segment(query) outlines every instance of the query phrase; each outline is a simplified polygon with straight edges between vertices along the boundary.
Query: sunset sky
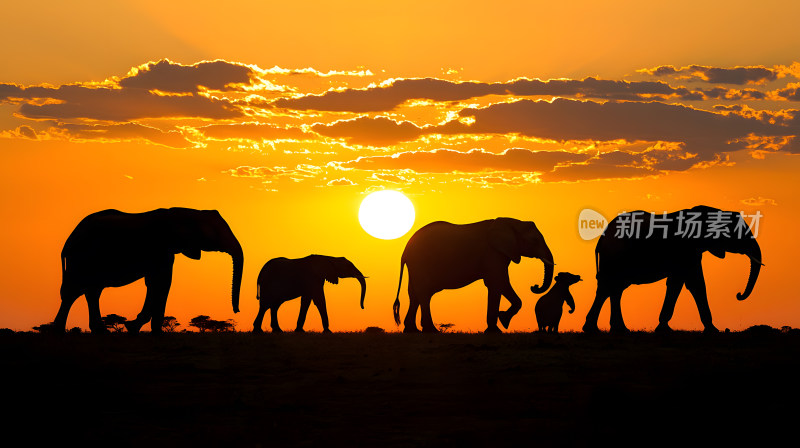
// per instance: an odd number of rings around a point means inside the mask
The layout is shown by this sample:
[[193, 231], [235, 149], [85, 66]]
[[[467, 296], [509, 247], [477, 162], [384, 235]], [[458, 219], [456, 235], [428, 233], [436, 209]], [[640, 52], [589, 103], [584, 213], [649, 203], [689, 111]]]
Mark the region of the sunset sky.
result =
[[[242, 244], [246, 260], [239, 314], [230, 307], [230, 260], [225, 254], [205, 253], [198, 262], [178, 255], [167, 309], [184, 327], [198, 314], [236, 321], [238, 330], [250, 330], [257, 310], [256, 278], [265, 261], [275, 257], [298, 258], [313, 253], [347, 257], [369, 277], [365, 311], [358, 306], [359, 282], [350, 279], [325, 287], [332, 331], [356, 331], [372, 325], [396, 332], [391, 312], [397, 286], [400, 255], [412, 232], [435, 220], [465, 223], [502, 216], [535, 221], [555, 256], [556, 270], [579, 274], [585, 279], [571, 288], [578, 310], [562, 319], [561, 330], [579, 330], [595, 295], [594, 241], [581, 240], [577, 224], [579, 212], [589, 207], [609, 219], [624, 210], [672, 211], [700, 204], [762, 216], [758, 236], [765, 265], [751, 298], [739, 303], [734, 296], [746, 285], [749, 260], [733, 253], [724, 259], [703, 256], [709, 301], [717, 328], [739, 330], [758, 324], [800, 327], [800, 300], [794, 280], [800, 221], [797, 174], [800, 162], [800, 34], [795, 30], [800, 4], [794, 1], [675, 1], [481, 2], [431, 1], [231, 2], [145, 1], [9, 2], [0, 32], [0, 184], [3, 255], [0, 259], [0, 327], [22, 330], [53, 320], [59, 305], [60, 251], [73, 228], [88, 213], [111, 208], [133, 212], [176, 206], [219, 210]], [[402, 190], [414, 204], [417, 218], [411, 232], [396, 240], [377, 240], [359, 226], [357, 208], [367, 193], [382, 189]], [[485, 329], [486, 289], [480, 283], [435, 295], [431, 306], [435, 323], [453, 323], [455, 332]], [[630, 329], [653, 330], [663, 301], [665, 282], [627, 288], [622, 301], [623, 316]], [[535, 328], [533, 284], [541, 284], [544, 269], [538, 260], [526, 259], [510, 268], [513, 286], [524, 302], [509, 331], [530, 331]], [[145, 300], [143, 281], [103, 291], [101, 312], [134, 318]], [[695, 302], [684, 289], [670, 325], [675, 329], [702, 330]], [[281, 306], [280, 323], [285, 330], [295, 327], [299, 300]], [[86, 304], [81, 298], [70, 312], [68, 326], [88, 327]], [[305, 329], [320, 330], [319, 314], [311, 307]], [[408, 306], [406, 274], [401, 295], [401, 315]], [[608, 304], [598, 323], [608, 329]]]

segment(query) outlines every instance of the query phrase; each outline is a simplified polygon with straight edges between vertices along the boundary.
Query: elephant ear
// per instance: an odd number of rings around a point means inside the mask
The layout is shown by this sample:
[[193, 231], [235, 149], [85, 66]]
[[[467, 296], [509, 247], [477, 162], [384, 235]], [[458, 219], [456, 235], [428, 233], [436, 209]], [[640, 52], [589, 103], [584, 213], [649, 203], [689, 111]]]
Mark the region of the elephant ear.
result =
[[518, 246], [519, 246], [518, 239], [516, 232], [511, 224], [501, 219], [495, 219], [489, 230], [489, 242], [492, 247], [516, 264], [520, 262], [521, 256]]
[[334, 262], [330, 260], [325, 260], [320, 267], [320, 271], [325, 280], [333, 284], [338, 284], [339, 277], [338, 276], [337, 268]]

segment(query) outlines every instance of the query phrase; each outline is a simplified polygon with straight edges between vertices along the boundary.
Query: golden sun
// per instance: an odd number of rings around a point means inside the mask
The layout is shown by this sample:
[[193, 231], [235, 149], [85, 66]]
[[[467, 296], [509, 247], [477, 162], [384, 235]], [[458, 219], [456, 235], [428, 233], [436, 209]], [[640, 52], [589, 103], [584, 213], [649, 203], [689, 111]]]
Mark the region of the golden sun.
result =
[[387, 240], [399, 238], [408, 232], [414, 224], [415, 212], [413, 204], [403, 193], [392, 190], [382, 190], [371, 193], [362, 201], [359, 211], [359, 221], [363, 229], [370, 235], [376, 238]]

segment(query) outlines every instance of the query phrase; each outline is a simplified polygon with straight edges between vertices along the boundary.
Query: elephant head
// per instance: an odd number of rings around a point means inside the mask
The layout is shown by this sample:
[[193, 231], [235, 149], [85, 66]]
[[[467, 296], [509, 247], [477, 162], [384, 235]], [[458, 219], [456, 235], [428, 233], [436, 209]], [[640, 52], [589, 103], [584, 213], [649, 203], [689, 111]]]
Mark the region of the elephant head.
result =
[[[582, 278], [578, 275], [567, 272], [561, 272], [556, 275], [555, 280], [557, 285], [562, 284], [567, 288], [572, 285], [578, 282], [582, 281]], [[574, 313], [575, 309], [575, 304], [574, 299], [567, 289], [567, 294], [564, 295], [564, 300], [570, 308], [569, 311], [570, 314]]]
[[716, 238], [703, 238], [704, 249], [719, 258], [724, 258], [727, 252], [745, 255], [750, 259], [750, 267], [748, 280], [745, 289], [742, 293], [737, 293], [737, 300], [745, 300], [751, 294], [760, 272], [761, 266], [763, 267], [761, 249], [751, 230], [739, 212], [724, 212], [708, 207], [696, 207], [695, 209], [705, 214], [704, 218], [707, 225], [715, 221], [722, 223], [722, 227], [716, 227], [720, 231], [715, 234]]
[[353, 263], [344, 257], [325, 257], [319, 259], [317, 270], [324, 278], [327, 281], [333, 284], [337, 284], [340, 278], [354, 278], [358, 280], [361, 286], [360, 306], [364, 310], [364, 302], [366, 291], [366, 283], [364, 275], [357, 269]]
[[175, 254], [179, 253], [196, 260], [201, 258], [201, 251], [208, 251], [223, 252], [231, 256], [233, 264], [232, 287], [232, 304], [234, 312], [239, 312], [239, 299], [243, 267], [243, 250], [227, 223], [217, 210], [197, 210], [182, 208], [172, 208], [164, 211], [168, 230], [165, 237]]
[[544, 265], [544, 280], [542, 285], [531, 286], [531, 291], [536, 294], [541, 294], [548, 290], [551, 284], [553, 277], [554, 263], [552, 254], [541, 233], [533, 222], [516, 220], [511, 218], [496, 218], [489, 231], [490, 246], [515, 263], [519, 263], [522, 256], [540, 259]]

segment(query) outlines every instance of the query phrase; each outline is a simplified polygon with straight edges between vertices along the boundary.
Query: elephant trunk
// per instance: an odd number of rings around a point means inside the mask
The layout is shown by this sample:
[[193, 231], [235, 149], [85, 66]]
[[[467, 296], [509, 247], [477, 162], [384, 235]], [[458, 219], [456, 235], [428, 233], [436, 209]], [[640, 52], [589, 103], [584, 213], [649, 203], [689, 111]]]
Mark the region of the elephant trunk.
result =
[[759, 275], [762, 264], [761, 259], [761, 252], [758, 243], [753, 239], [753, 246], [745, 253], [750, 259], [750, 269], [748, 281], [745, 290], [741, 293], [737, 293], [737, 299], [741, 301], [749, 297], [753, 289]]
[[234, 239], [230, 246], [223, 251], [231, 256], [233, 264], [232, 285], [232, 296], [231, 294], [232, 305], [234, 313], [239, 313], [239, 300], [243, 269], [243, 252], [241, 247], [237, 240]]
[[553, 258], [552, 254], [549, 249], [545, 246], [544, 254], [538, 257], [542, 261], [544, 265], [544, 280], [541, 286], [536, 285], [531, 287], [531, 291], [535, 294], [541, 294], [547, 291], [550, 287], [553, 278], [554, 266]]
[[363, 275], [355, 278], [359, 279], [358, 280], [361, 286], [361, 290], [360, 305], [363, 310], [364, 308], [364, 302], [366, 291], [366, 283], [365, 278]]
[[570, 307], [569, 312], [570, 314], [574, 313], [575, 309], [575, 303], [573, 298], [571, 294], [567, 294], [565, 300], [568, 306]]

